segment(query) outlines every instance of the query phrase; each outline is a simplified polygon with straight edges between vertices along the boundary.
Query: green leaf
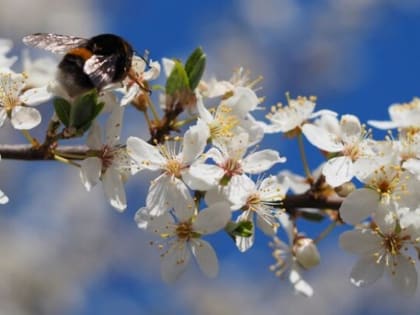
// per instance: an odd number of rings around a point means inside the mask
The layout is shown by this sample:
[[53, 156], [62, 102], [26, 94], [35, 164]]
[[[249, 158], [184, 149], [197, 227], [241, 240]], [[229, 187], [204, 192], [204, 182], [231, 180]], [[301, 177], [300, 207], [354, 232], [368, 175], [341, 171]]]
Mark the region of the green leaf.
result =
[[93, 121], [101, 111], [105, 103], [98, 102], [98, 95], [96, 90], [92, 90], [85, 93], [80, 96], [74, 101], [70, 115], [70, 126], [75, 128], [82, 133], [88, 129]]
[[200, 81], [205, 69], [206, 63], [206, 56], [203, 51], [201, 47], [197, 47], [189, 57], [185, 65], [185, 70], [187, 74], [189, 81], [189, 85], [192, 91], [196, 88]]
[[83, 125], [81, 125], [78, 129], [78, 133], [81, 135], [89, 129], [93, 121], [99, 114], [102, 110], [104, 106], [104, 103], [102, 102], [98, 103], [97, 103], [95, 107], [92, 115], [92, 119], [87, 122]]
[[189, 80], [186, 72], [181, 62], [177, 61], [176, 60], [172, 71], [167, 80], [165, 88], [166, 90], [166, 94], [170, 95], [174, 95], [177, 91], [182, 92], [186, 90], [190, 90], [189, 84]]
[[252, 234], [253, 225], [252, 221], [241, 221], [236, 223], [234, 222], [229, 222], [225, 228], [226, 232], [234, 239], [237, 237], [251, 237], [253, 233]]
[[70, 103], [64, 99], [59, 97], [56, 97], [53, 102], [55, 111], [60, 121], [67, 127], [69, 126], [70, 118], [71, 107], [72, 107]]

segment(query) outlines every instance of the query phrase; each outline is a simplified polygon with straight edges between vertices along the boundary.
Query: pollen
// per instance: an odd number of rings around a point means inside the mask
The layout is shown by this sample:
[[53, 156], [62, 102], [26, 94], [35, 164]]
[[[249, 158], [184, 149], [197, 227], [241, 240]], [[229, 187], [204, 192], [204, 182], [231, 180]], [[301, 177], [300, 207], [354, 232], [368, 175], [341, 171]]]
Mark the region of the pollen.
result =
[[181, 172], [183, 168], [182, 164], [176, 159], [170, 159], [172, 160], [168, 160], [165, 166], [165, 169], [167, 173], [176, 177], [179, 178], [181, 177]]
[[215, 114], [214, 119], [209, 125], [210, 132], [211, 138], [232, 137], [233, 135], [233, 130], [239, 123], [238, 118], [232, 113], [232, 109], [225, 105], [220, 105], [217, 110]]
[[7, 73], [0, 76], [0, 106], [4, 107], [6, 111], [10, 111], [16, 106], [21, 104], [19, 99], [19, 95], [25, 83], [26, 76], [23, 74], [20, 80], [16, 80], [13, 78], [11, 73]]
[[249, 196], [248, 197], [245, 205], [243, 209], [244, 211], [248, 210], [252, 211], [256, 211], [261, 203], [260, 195], [258, 193], [254, 193]]
[[343, 155], [344, 155], [350, 158], [353, 162], [357, 160], [360, 157], [361, 153], [359, 146], [356, 144], [347, 144], [343, 150]]

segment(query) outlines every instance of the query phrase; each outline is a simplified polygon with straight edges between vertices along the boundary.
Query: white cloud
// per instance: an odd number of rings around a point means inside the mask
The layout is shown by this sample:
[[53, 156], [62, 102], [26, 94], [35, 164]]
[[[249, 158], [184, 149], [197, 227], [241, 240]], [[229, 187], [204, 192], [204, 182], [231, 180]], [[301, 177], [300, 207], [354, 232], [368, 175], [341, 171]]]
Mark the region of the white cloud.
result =
[[97, 6], [96, 0], [74, 0], [70, 1], [62, 0], [33, 0], [29, 1], [23, 0], [2, 0], [0, 3], [1, 7], [0, 14], [0, 28], [2, 31], [1, 36], [15, 39], [31, 33], [42, 32], [59, 33], [83, 36], [91, 36], [99, 31], [103, 22], [103, 15], [101, 10]]

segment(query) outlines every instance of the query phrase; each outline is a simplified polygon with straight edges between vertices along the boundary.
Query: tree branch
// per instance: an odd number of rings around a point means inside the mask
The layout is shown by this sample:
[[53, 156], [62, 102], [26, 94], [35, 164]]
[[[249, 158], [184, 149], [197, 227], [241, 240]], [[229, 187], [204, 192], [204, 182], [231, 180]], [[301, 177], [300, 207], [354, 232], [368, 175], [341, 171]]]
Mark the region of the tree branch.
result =
[[[40, 146], [39, 148], [35, 148], [30, 145], [0, 145], [0, 155], [2, 159], [27, 160], [55, 160], [49, 148], [45, 146]], [[77, 156], [78, 155], [85, 155], [89, 149], [87, 146], [58, 146], [54, 151]], [[73, 158], [73, 160], [77, 160], [77, 158]]]
[[[327, 209], [338, 210], [342, 203], [342, 199], [336, 198], [319, 198], [309, 192], [296, 195], [288, 195], [281, 201], [272, 203], [273, 206], [280, 208], [285, 208], [290, 213], [295, 212], [296, 209], [301, 208]], [[46, 146], [41, 146], [38, 148], [34, 148], [30, 145], [0, 145], [0, 154], [2, 159], [8, 159], [32, 161], [39, 160], [54, 160], [54, 157]], [[76, 156], [86, 156], [89, 149], [87, 146], [59, 146], [53, 150], [58, 153], [63, 153], [63, 155], [75, 156], [70, 160], [82, 160]]]
[[295, 195], [287, 195], [285, 199], [282, 202], [282, 206], [288, 211], [297, 209], [298, 208], [307, 208], [324, 209], [339, 210], [342, 203], [343, 199], [335, 198], [334, 199], [330, 198], [316, 198], [313, 194], [307, 193]]

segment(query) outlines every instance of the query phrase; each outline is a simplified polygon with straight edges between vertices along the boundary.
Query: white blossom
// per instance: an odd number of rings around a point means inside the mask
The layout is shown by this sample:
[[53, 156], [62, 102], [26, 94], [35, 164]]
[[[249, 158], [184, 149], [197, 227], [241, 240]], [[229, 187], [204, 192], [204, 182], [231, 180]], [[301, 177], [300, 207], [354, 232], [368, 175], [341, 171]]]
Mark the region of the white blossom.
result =
[[302, 132], [313, 145], [326, 152], [338, 154], [339, 155], [329, 159], [323, 166], [322, 172], [326, 179], [327, 183], [334, 187], [340, 186], [344, 183], [349, 181], [360, 172], [364, 171], [365, 159], [370, 159], [374, 154], [369, 142], [366, 138], [366, 133], [363, 129], [358, 118], [353, 115], [343, 115], [338, 125], [331, 129], [335, 129], [333, 133], [326, 129], [334, 124], [330, 121], [337, 119], [330, 115], [325, 115], [325, 119], [329, 123], [324, 125], [307, 124], [303, 125]]
[[340, 245], [343, 249], [360, 256], [351, 272], [350, 279], [353, 284], [359, 287], [367, 286], [372, 284], [386, 272], [391, 279], [393, 286], [402, 293], [408, 295], [413, 295], [417, 286], [417, 272], [414, 264], [414, 260], [409, 256], [408, 251], [410, 246], [417, 243], [415, 239], [411, 236], [408, 230], [401, 226], [397, 217], [396, 212], [385, 207], [381, 211], [377, 211], [374, 218], [375, 224], [370, 227], [363, 227], [353, 230], [344, 232], [340, 237]]
[[[244, 192], [232, 195], [230, 201], [234, 204], [232, 208], [239, 209], [243, 212], [237, 217], [237, 222], [246, 221], [251, 221], [253, 229], [252, 231], [252, 235], [248, 237], [236, 236], [236, 244], [240, 251], [243, 252], [249, 249], [253, 245], [255, 233], [255, 221], [257, 222], [257, 226], [266, 234], [273, 237], [277, 231], [279, 224], [277, 218], [277, 213], [281, 211], [279, 202], [284, 198], [287, 188], [283, 183], [278, 181], [276, 177], [270, 176], [261, 181], [256, 184], [250, 178], [245, 177], [240, 188]], [[274, 207], [273, 202], [277, 202], [277, 208]]]
[[[161, 69], [160, 65], [158, 62], [150, 60], [150, 62], [146, 65], [146, 61], [142, 58], [138, 56], [133, 56], [131, 70], [136, 78], [137, 82], [141, 82], [153, 80], [159, 77]], [[132, 78], [128, 77], [123, 81], [124, 87], [118, 90], [124, 94], [120, 101], [120, 106], [125, 106], [131, 102], [137, 97], [145, 92]], [[150, 69], [146, 68], [150, 65]]]
[[113, 110], [106, 125], [104, 144], [102, 138], [101, 130], [98, 124], [94, 123], [91, 128], [87, 140], [88, 146], [92, 155], [81, 162], [80, 177], [85, 187], [89, 192], [98, 181], [102, 181], [106, 197], [112, 206], [119, 211], [124, 211], [127, 205], [124, 187], [124, 182], [128, 175], [137, 171], [137, 165], [133, 165], [128, 156], [126, 150], [119, 144], [123, 113], [122, 107], [118, 107]]
[[189, 176], [189, 168], [192, 163], [201, 156], [205, 148], [208, 135], [205, 128], [200, 127], [200, 123], [195, 126], [190, 127], [183, 137], [182, 144], [178, 147], [179, 142], [175, 142], [173, 146], [169, 143], [154, 146], [139, 138], [133, 137], [129, 137], [127, 141], [127, 149], [128, 153], [141, 169], [145, 169], [162, 172], [157, 178], [152, 181], [146, 200], [146, 208], [150, 210], [151, 215], [161, 215], [167, 210], [174, 206], [168, 200], [172, 200], [174, 196], [179, 196], [188, 199], [190, 195], [184, 180], [195, 182]]
[[46, 86], [37, 88], [32, 88], [25, 91], [27, 76], [25, 74], [5, 73], [0, 73], [0, 126], [2, 126], [6, 118], [9, 117], [12, 125], [15, 129], [28, 130], [37, 126], [41, 121], [41, 115], [38, 110], [32, 107], [47, 101], [53, 96], [48, 92]]
[[277, 237], [274, 237], [270, 245], [273, 249], [273, 256], [276, 260], [276, 263], [269, 268], [275, 273], [275, 275], [280, 277], [286, 274], [290, 283], [293, 285], [295, 292], [303, 295], [309, 297], [313, 295], [313, 289], [302, 277], [302, 267], [297, 260], [294, 253], [295, 229], [292, 221], [286, 213], [281, 213], [277, 216], [288, 237], [288, 243], [286, 243]]
[[264, 137], [264, 131], [260, 123], [249, 113], [256, 108], [259, 102], [255, 92], [248, 88], [241, 87], [234, 90], [236, 91], [228, 98], [221, 101], [214, 111], [208, 110], [205, 106], [201, 96], [197, 96], [197, 102], [196, 106], [199, 117], [206, 125], [208, 129], [210, 139], [214, 145], [220, 147], [231, 141], [232, 137], [244, 132], [248, 134], [249, 140], [249, 145], [258, 143]]
[[368, 123], [374, 127], [381, 129], [403, 128], [416, 127], [420, 125], [420, 98], [414, 98], [411, 102], [407, 103], [400, 103], [392, 104], [388, 109], [391, 120], [389, 121], [385, 121], [369, 120]]
[[332, 115], [337, 115], [333, 112], [328, 110], [323, 110], [314, 112], [316, 99], [313, 97], [308, 98], [304, 97], [299, 97], [296, 99], [290, 99], [287, 106], [283, 106], [280, 102], [277, 107], [273, 107], [271, 111], [267, 116], [267, 118], [271, 123], [263, 126], [266, 133], [274, 133], [281, 132], [286, 133], [299, 129], [310, 120], [325, 114]]
[[225, 227], [231, 216], [229, 205], [223, 202], [216, 203], [198, 212], [194, 205], [191, 198], [184, 199], [179, 195], [174, 202], [174, 211], [170, 213], [165, 212], [160, 216], [151, 216], [151, 209], [141, 208], [136, 214], [135, 219], [139, 228], [147, 230], [163, 238], [164, 243], [159, 246], [165, 249], [161, 257], [161, 274], [163, 279], [167, 282], [174, 282], [185, 270], [191, 258], [191, 253], [195, 258], [199, 267], [204, 274], [209, 277], [215, 277], [218, 273], [218, 262], [216, 254], [211, 245], [206, 241], [202, 239], [202, 236], [214, 233]]
[[211, 159], [213, 163], [203, 163], [207, 160], [201, 159], [190, 166], [190, 176], [201, 180], [190, 184], [191, 189], [205, 190], [209, 190], [218, 186], [226, 186], [227, 199], [233, 200], [230, 197], [239, 194], [243, 195], [244, 193], [241, 188], [247, 180], [247, 174], [259, 174], [266, 171], [276, 164], [286, 162], [285, 158], [280, 156], [277, 151], [267, 149], [250, 153], [246, 155], [248, 147], [248, 136], [245, 132], [240, 135], [233, 137], [231, 141], [219, 149], [215, 147], [211, 148], [205, 155], [206, 159]]
[[376, 169], [368, 177], [364, 179], [365, 187], [353, 191], [342, 203], [340, 210], [340, 215], [345, 222], [355, 225], [375, 213], [381, 207], [396, 202], [401, 206], [412, 206], [418, 204], [417, 192], [419, 188], [419, 184], [417, 180], [411, 176], [409, 172], [405, 171], [396, 165], [385, 165]]

